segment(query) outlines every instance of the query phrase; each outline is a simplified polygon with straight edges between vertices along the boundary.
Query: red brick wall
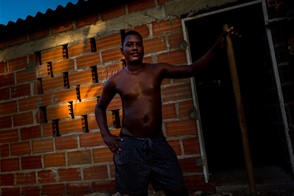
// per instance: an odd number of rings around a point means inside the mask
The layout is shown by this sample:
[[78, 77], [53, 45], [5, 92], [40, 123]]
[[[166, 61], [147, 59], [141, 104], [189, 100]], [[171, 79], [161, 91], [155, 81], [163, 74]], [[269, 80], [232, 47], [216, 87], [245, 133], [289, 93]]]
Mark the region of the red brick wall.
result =
[[[94, 117], [94, 108], [104, 83], [108, 77], [122, 68], [120, 51], [121, 37], [119, 32], [114, 32], [105, 36], [95, 37], [97, 51], [91, 51], [90, 41], [77, 43], [67, 43], [68, 58], [64, 55], [66, 51], [64, 45], [37, 51], [35, 56], [30, 54], [0, 63], [0, 188], [2, 195], [80, 195], [93, 192], [114, 191], [114, 167], [111, 153], [104, 144]], [[164, 80], [162, 87], [164, 130], [168, 140], [175, 150], [181, 163], [187, 184], [190, 191], [205, 189], [210, 186], [203, 182], [202, 167], [196, 166], [196, 161], [200, 156], [196, 122], [188, 118], [188, 111], [193, 107], [191, 87], [189, 78], [179, 80]], [[178, 48], [183, 39], [183, 34], [180, 19], [174, 18], [133, 27], [143, 35], [145, 43], [145, 62], [159, 62], [163, 61], [173, 64], [187, 64], [186, 53]], [[108, 123], [113, 133], [117, 134], [119, 130], [113, 127], [112, 110], [119, 109], [121, 114], [121, 102], [117, 96], [110, 104], [108, 114]], [[35, 40], [50, 35], [43, 29], [28, 36], [29, 40], [16, 38], [7, 42], [13, 44]], [[100, 15], [105, 20], [125, 14], [125, 7], [119, 7], [106, 11]], [[154, 0], [131, 4], [128, 11], [133, 12], [155, 6]], [[96, 21], [96, 16], [92, 15], [76, 21], [77, 27], [90, 24]], [[52, 27], [52, 32], [56, 34], [73, 28], [70, 22], [61, 26]], [[38, 61], [37, 54], [41, 55], [42, 65]], [[93, 80], [96, 71], [98, 81]]]

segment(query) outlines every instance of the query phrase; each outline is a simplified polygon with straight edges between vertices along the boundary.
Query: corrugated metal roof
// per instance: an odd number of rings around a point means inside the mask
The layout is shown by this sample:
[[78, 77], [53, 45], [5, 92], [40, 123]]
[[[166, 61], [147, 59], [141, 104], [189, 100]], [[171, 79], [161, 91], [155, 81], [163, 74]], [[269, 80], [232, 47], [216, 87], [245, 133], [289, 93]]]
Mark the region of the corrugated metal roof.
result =
[[44, 13], [39, 12], [34, 16], [29, 15], [24, 19], [19, 19], [15, 22], [10, 21], [6, 25], [0, 24], [0, 41], [5, 37], [15, 36], [19, 34], [23, 34], [25, 32], [31, 32], [37, 28], [47, 27], [54, 24], [60, 23], [86, 15], [93, 13], [98, 13], [106, 9], [127, 3], [134, 0], [109, 0], [105, 1], [99, 0], [80, 0], [75, 4], [70, 2], [65, 6], [58, 5], [55, 10], [49, 9]]
[[[49, 8], [50, 9], [48, 9], [44, 12], [38, 12], [34, 15], [28, 15], [25, 19], [19, 18], [18, 18], [16, 22], [10, 21], [5, 25], [4, 24], [0, 24], [0, 27], [13, 25], [19, 23], [21, 23], [28, 20], [31, 20], [32, 18], [39, 17], [42, 15], [44, 15], [48, 13], [63, 9], [67, 9], [65, 8], [70, 7], [74, 5], [72, 2], [68, 2], [65, 6], [59, 5], [53, 10]], [[82, 2], [86, 0], [80, 0], [75, 4], [81, 3]]]

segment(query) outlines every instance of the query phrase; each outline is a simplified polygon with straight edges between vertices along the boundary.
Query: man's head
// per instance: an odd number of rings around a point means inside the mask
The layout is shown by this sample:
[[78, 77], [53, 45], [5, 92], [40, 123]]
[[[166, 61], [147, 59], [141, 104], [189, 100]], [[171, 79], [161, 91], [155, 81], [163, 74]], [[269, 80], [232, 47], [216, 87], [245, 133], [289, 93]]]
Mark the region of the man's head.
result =
[[143, 38], [142, 38], [141, 34], [136, 31], [131, 30], [126, 33], [125, 34], [122, 39], [122, 46], [121, 51], [125, 58], [126, 64], [138, 64], [142, 63], [143, 58], [144, 54]]
[[143, 38], [140, 33], [134, 30], [131, 30], [127, 32], [123, 35], [122, 40], [122, 48], [124, 46], [124, 42], [125, 42], [127, 36], [132, 35], [138, 35], [136, 36], [140, 37], [141, 40], [143, 40]]

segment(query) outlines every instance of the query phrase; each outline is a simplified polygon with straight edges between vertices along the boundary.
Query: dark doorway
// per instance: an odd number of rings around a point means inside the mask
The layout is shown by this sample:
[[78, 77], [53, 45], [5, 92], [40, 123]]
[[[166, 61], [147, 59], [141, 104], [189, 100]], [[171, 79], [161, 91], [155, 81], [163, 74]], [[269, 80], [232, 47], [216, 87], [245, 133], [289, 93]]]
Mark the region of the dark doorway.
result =
[[[203, 17], [192, 20], [186, 22], [187, 31], [189, 39], [192, 60], [195, 61], [206, 52], [219, 36], [222, 31], [224, 23], [234, 27], [242, 36], [242, 37], [234, 41], [234, 46], [241, 91], [245, 113], [252, 159], [254, 168], [262, 168], [275, 165], [279, 167], [285, 164], [278, 159], [279, 147], [277, 146], [282, 146], [282, 139], [277, 139], [277, 135], [273, 132], [269, 122], [270, 114], [266, 113], [264, 109], [264, 86], [273, 84], [265, 84], [263, 80], [268, 69], [265, 65], [265, 61], [270, 61], [269, 50], [267, 42], [266, 31], [261, 3], [241, 7], [236, 7], [227, 11], [216, 13]], [[209, 172], [213, 175], [220, 171], [239, 170], [246, 171], [241, 137], [234, 96], [230, 74], [229, 66], [226, 55], [225, 50], [218, 57], [216, 61], [210, 65], [201, 73], [195, 77], [197, 95], [200, 113]], [[267, 99], [277, 100], [276, 96]]]

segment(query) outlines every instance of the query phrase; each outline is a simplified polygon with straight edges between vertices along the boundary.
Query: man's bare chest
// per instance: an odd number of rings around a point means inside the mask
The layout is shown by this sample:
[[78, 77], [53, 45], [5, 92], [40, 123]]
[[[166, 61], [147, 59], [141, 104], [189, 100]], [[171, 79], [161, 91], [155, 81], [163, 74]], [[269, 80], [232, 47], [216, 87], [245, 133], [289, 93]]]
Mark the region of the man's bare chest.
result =
[[130, 77], [125, 77], [117, 83], [117, 90], [121, 97], [129, 98], [133, 98], [136, 99], [142, 97], [147, 97], [152, 96], [156, 93], [159, 93], [160, 89], [160, 82], [156, 80], [156, 78], [151, 76], [137, 77], [132, 76]]

